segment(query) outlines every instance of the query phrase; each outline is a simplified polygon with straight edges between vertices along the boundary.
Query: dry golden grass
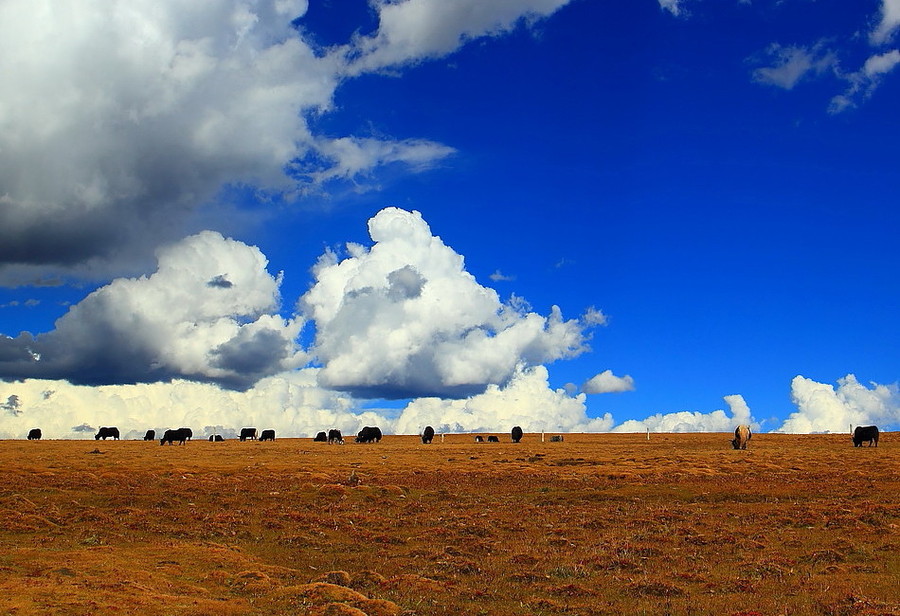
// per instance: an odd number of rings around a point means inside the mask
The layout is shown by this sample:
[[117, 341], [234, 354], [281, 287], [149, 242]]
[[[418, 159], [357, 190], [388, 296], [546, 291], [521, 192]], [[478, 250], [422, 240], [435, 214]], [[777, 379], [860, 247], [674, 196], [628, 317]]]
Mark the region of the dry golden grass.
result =
[[567, 435], [563, 443], [543, 443], [530, 434], [521, 443], [475, 444], [470, 436], [455, 435], [426, 446], [413, 437], [386, 437], [380, 444], [331, 446], [306, 439], [282, 439], [274, 443], [194, 441], [183, 447], [140, 442], [0, 441], [0, 614], [200, 614], [422, 615], [777, 614], [838, 616], [900, 614], [900, 449], [887, 434], [879, 448], [853, 448], [847, 436], [755, 435], [748, 451], [731, 451], [728, 435], [609, 435]]

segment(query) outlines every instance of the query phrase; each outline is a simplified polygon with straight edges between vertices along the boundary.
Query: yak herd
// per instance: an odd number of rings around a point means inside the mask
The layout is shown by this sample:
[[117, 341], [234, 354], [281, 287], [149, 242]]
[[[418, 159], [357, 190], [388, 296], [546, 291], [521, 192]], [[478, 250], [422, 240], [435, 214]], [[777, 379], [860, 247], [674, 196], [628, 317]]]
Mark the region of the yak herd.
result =
[[[879, 430], [877, 426], [857, 426], [853, 432], [852, 439], [854, 447], [861, 447], [864, 443], [877, 447], [879, 439]], [[177, 443], [181, 445], [192, 439], [193, 433], [190, 428], [183, 427], [176, 429], [166, 429], [160, 441], [160, 445]], [[260, 432], [254, 427], [241, 428], [238, 439], [242, 442], [248, 440], [275, 441], [275, 429], [265, 429]], [[740, 425], [735, 430], [731, 444], [735, 450], [747, 450], [752, 434], [748, 425]], [[382, 438], [382, 431], [377, 427], [364, 426], [355, 437], [355, 443], [378, 443]], [[317, 433], [313, 440], [317, 442], [326, 442], [330, 444], [345, 444], [340, 429], [330, 429], [327, 433], [323, 431]], [[111, 438], [115, 440], [121, 439], [118, 427], [101, 427], [95, 436], [95, 440]], [[436, 433], [431, 426], [427, 426], [420, 435], [423, 444], [431, 444]], [[511, 443], [519, 443], [523, 437], [523, 429], [516, 425], [510, 432]], [[28, 431], [27, 440], [39, 440], [43, 437], [41, 429], [35, 428]], [[143, 437], [143, 441], [155, 441], [157, 432], [150, 428]], [[221, 434], [213, 434], [208, 437], [209, 442], [221, 442], [225, 440]], [[491, 435], [487, 437], [487, 442], [499, 443], [499, 437]], [[562, 435], [551, 436], [551, 442], [562, 442]], [[485, 441], [482, 435], [475, 435], [475, 443], [481, 443]]]

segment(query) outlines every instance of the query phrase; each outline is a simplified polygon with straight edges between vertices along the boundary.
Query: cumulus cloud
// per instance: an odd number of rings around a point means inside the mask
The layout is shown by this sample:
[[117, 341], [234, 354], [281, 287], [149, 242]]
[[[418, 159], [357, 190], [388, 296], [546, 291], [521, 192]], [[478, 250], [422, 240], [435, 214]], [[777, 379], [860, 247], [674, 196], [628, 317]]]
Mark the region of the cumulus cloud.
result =
[[606, 432], [612, 427], [612, 418], [608, 413], [600, 418], [587, 417], [584, 394], [572, 396], [561, 390], [554, 390], [549, 386], [547, 369], [543, 365], [526, 368], [519, 365], [506, 386], [490, 385], [485, 392], [462, 400], [451, 400], [435, 398], [420, 398], [409, 403], [396, 421], [395, 428], [400, 433], [418, 434], [426, 425], [431, 425], [439, 432], [509, 431], [516, 424], [528, 432], [552, 431], [571, 432]]
[[723, 398], [729, 408], [729, 412], [718, 410], [708, 413], [703, 413], [696, 411], [685, 411], [662, 414], [655, 414], [643, 420], [628, 420], [614, 427], [612, 432], [729, 432], [734, 430], [738, 425], [747, 424], [756, 432], [760, 426], [753, 420], [749, 407], [741, 395], [728, 395]]
[[635, 389], [633, 378], [629, 374], [622, 377], [615, 376], [610, 369], [596, 375], [584, 383], [581, 390], [588, 394], [617, 393], [632, 391]]
[[585, 319], [565, 320], [557, 306], [545, 317], [534, 312], [519, 297], [503, 303], [495, 291], [481, 285], [465, 270], [463, 258], [434, 235], [419, 213], [387, 207], [369, 221], [369, 232], [374, 244], [371, 248], [348, 245], [349, 256], [341, 261], [332, 253], [325, 254], [314, 269], [315, 283], [300, 301], [300, 310], [315, 324], [316, 336], [313, 351], [323, 367], [319, 377], [321, 386], [351, 392], [360, 397], [402, 398], [420, 396], [462, 397], [483, 391], [489, 384], [506, 384], [519, 364], [534, 365], [576, 356], [586, 350], [587, 330], [596, 323], [598, 311], [591, 310]]
[[776, 432], [795, 433], [828, 432], [848, 432], [851, 426], [875, 424], [884, 427], [897, 425], [900, 421], [900, 391], [897, 384], [887, 385], [871, 383], [871, 389], [860, 383], [852, 373], [837, 380], [838, 388], [828, 384], [820, 383], [799, 375], [792, 380], [791, 397], [798, 410], [789, 416]]
[[808, 48], [796, 46], [783, 46], [777, 43], [771, 45], [766, 51], [764, 55], [765, 60], [773, 64], [755, 69], [752, 74], [754, 81], [790, 90], [800, 81], [808, 76], [816, 76], [835, 67], [837, 59], [834, 53], [824, 49], [821, 43]]
[[549, 387], [547, 369], [541, 366], [531, 368], [520, 367], [505, 387], [491, 385], [485, 392], [462, 401], [423, 397], [410, 403], [400, 413], [359, 409], [358, 403], [346, 394], [320, 388], [317, 383], [317, 369], [309, 368], [268, 377], [246, 391], [225, 390], [213, 385], [183, 381], [164, 383], [88, 387], [57, 381], [30, 379], [20, 382], [0, 382], [0, 399], [15, 399], [15, 412], [0, 413], [0, 439], [25, 437], [31, 428], [40, 427], [45, 438], [91, 439], [100, 425], [119, 427], [124, 439], [140, 439], [147, 429], [161, 430], [184, 426], [193, 427], [197, 439], [216, 433], [231, 436], [244, 426], [275, 429], [280, 437], [307, 437], [336, 426], [345, 434], [354, 434], [364, 425], [378, 425], [385, 433], [416, 434], [426, 425], [432, 425], [440, 432], [484, 431], [507, 431], [517, 424], [527, 431], [607, 431], [613, 423], [609, 415], [592, 419], [586, 415], [583, 394], [573, 397]]
[[464, 42], [487, 35], [496, 35], [512, 30], [523, 20], [535, 20], [552, 14], [570, 0], [494, 0], [487, 2], [480, 0], [408, 0], [401, 2], [374, 0], [373, 5], [378, 14], [379, 28], [373, 35], [359, 38], [355, 43], [354, 58], [348, 67], [349, 73], [358, 73], [445, 55], [458, 49]]
[[[533, 311], [523, 298], [513, 295], [504, 303], [493, 289], [480, 285], [465, 269], [463, 258], [434, 235], [419, 213], [387, 207], [369, 221], [372, 248], [350, 244], [345, 260], [328, 251], [312, 269], [316, 280], [297, 303], [298, 315], [288, 319], [280, 316], [280, 277], [269, 274], [265, 256], [256, 248], [207, 230], [158, 251], [157, 271], [148, 276], [115, 279], [70, 308], [49, 332], [0, 335], [0, 379], [67, 379], [76, 384], [103, 385], [189, 379], [236, 389], [249, 389], [260, 379], [303, 366], [314, 358], [321, 386], [368, 398], [403, 398], [419, 396], [463, 397], [482, 392], [490, 385], [505, 385], [520, 366], [533, 366], [579, 355], [588, 349], [589, 329], [606, 321], [602, 312], [590, 307], [580, 319], [566, 320], [555, 305], [545, 317]], [[299, 334], [310, 321], [315, 327], [315, 340], [308, 353], [298, 342]]]
[[14, 338], [0, 335], [0, 375], [9, 378], [52, 378], [87, 384], [131, 383], [186, 378], [218, 383], [227, 387], [246, 388], [261, 378], [303, 364], [307, 356], [294, 343], [302, 325], [302, 319], [285, 320], [278, 315], [280, 279], [266, 272], [267, 260], [259, 250], [209, 230], [158, 251], [158, 271], [147, 277], [117, 279], [91, 293], [56, 322], [54, 330], [34, 336], [25, 332]]
[[0, 5], [0, 73], [5, 81], [0, 98], [0, 284], [35, 284], [49, 275], [83, 274], [100, 278], [132, 272], [147, 262], [155, 247], [183, 236], [200, 219], [201, 208], [221, 208], [214, 200], [225, 186], [239, 185], [290, 198], [334, 180], [354, 180], [380, 166], [403, 164], [418, 172], [453, 153], [452, 147], [422, 139], [317, 134], [308, 119], [331, 111], [336, 90], [343, 81], [364, 72], [452, 52], [468, 39], [507, 32], [522, 20], [548, 16], [569, 0], [437, 1], [376, 2], [380, 23], [378, 33], [326, 49], [317, 48], [291, 21], [304, 17], [307, 0], [215, 0], [187, 5], [173, 0], [139, 0], [109, 4], [78, 0], [61, 5], [50, 0], [10, 0]]
[[900, 24], [900, 0], [882, 0], [881, 15], [881, 20], [870, 35], [870, 41], [874, 44], [883, 44], [889, 42], [892, 38]]
[[60, 5], [48, 0], [12, 0], [0, 6], [0, 73], [5, 75], [0, 110], [0, 263], [48, 266], [83, 264], [155, 247], [160, 238], [180, 234], [185, 215], [207, 201], [226, 182], [245, 182], [274, 187], [285, 187], [284, 164], [314, 145], [301, 112], [328, 109], [338, 80], [339, 61], [333, 54], [319, 55], [290, 28], [290, 20], [305, 14], [306, 2], [240, 2], [225, 0], [190, 4], [161, 0], [103, 4], [81, 0]]
[[363, 424], [380, 422], [382, 418], [371, 412], [353, 412], [354, 403], [347, 395], [317, 388], [315, 369], [306, 369], [265, 378], [247, 391], [226, 390], [210, 384], [182, 381], [162, 383], [102, 386], [98, 387], [75, 385], [62, 381], [31, 379], [20, 382], [0, 382], [0, 399], [16, 395], [20, 402], [18, 415], [0, 413], [0, 438], [24, 438], [30, 428], [40, 427], [45, 438], [91, 439], [99, 426], [118, 426], [124, 438], [141, 438], [147, 429], [161, 430], [186, 426], [194, 430], [196, 439], [214, 432], [229, 435], [244, 426], [276, 429], [278, 436], [303, 437], [334, 427], [346, 433], [356, 432]]

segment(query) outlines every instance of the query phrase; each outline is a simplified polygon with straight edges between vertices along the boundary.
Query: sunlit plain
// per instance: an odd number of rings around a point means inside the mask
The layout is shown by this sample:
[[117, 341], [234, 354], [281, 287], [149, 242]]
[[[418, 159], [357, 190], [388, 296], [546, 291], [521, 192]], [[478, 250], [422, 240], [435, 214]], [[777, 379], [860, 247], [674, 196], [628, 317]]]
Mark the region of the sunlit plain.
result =
[[879, 447], [854, 448], [848, 435], [754, 435], [748, 451], [731, 450], [729, 434], [705, 434], [565, 434], [562, 442], [541, 442], [540, 435], [526, 434], [522, 443], [475, 443], [472, 435], [449, 435], [425, 446], [415, 436], [386, 436], [379, 444], [335, 446], [306, 439], [281, 439], [273, 443], [193, 440], [182, 447], [135, 441], [0, 441], [0, 614], [397, 614], [420, 615], [483, 614], [751, 614], [843, 615], [900, 613], [900, 476], [900, 454], [891, 433], [883, 434]]

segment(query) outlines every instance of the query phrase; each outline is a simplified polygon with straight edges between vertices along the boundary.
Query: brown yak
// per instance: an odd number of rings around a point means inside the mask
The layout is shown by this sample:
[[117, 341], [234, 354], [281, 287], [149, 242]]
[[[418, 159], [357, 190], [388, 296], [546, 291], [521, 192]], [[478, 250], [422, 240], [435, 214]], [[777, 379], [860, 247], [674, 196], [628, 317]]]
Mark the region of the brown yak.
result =
[[745, 425], [740, 425], [735, 430], [735, 437], [731, 442], [735, 450], [746, 450], [752, 434], [749, 426]]

